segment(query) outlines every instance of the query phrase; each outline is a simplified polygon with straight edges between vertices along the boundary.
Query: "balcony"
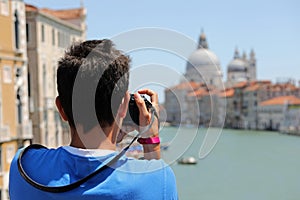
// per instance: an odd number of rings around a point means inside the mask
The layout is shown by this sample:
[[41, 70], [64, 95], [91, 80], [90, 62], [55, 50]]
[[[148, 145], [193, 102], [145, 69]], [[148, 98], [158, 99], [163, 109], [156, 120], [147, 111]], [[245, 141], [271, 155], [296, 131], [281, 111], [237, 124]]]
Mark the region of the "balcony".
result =
[[0, 143], [2, 143], [10, 140], [10, 130], [8, 126], [3, 126], [1, 127], [0, 128]]
[[29, 123], [25, 124], [18, 125], [17, 133], [18, 139], [31, 139], [33, 138], [32, 127], [32, 122], [30, 121]]

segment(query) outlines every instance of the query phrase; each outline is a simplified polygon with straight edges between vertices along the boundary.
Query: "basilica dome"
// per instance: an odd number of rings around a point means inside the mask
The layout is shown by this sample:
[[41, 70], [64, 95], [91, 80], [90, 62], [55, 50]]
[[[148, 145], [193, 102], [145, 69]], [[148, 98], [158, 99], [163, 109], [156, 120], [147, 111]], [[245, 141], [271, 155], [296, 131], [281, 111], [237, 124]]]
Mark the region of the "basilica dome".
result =
[[186, 67], [186, 72], [185, 77], [190, 81], [194, 81], [198, 82], [217, 86], [221, 86], [222, 84], [222, 78], [223, 74], [220, 68], [220, 62], [218, 58], [215, 53], [208, 49], [208, 45], [205, 34], [202, 32], [199, 38], [198, 48], [191, 54], [188, 60]]
[[250, 53], [250, 59], [248, 60], [245, 51], [242, 56], [239, 55], [239, 51], [236, 47], [234, 54], [233, 60], [228, 64], [227, 69], [227, 85], [230, 86], [234, 85], [234, 84], [242, 81], [255, 80], [256, 78], [256, 63], [255, 61], [254, 52]]
[[192, 67], [211, 66], [219, 66], [220, 64], [218, 57], [211, 51], [207, 49], [203, 48], [199, 48], [201, 49], [198, 49], [190, 55], [189, 60], [188, 58], [187, 70]]
[[197, 50], [193, 52], [190, 56], [188, 60], [187, 65], [186, 71], [190, 70], [192, 68], [202, 68], [211, 67], [215, 69], [213, 66], [217, 66], [219, 69], [220, 63], [218, 57], [211, 51], [208, 48], [208, 44], [206, 38], [206, 36], [203, 31], [202, 32], [199, 38], [199, 41]]
[[228, 65], [228, 72], [245, 72], [247, 70], [247, 66], [244, 60], [243, 60], [239, 58], [236, 58], [232, 60]]

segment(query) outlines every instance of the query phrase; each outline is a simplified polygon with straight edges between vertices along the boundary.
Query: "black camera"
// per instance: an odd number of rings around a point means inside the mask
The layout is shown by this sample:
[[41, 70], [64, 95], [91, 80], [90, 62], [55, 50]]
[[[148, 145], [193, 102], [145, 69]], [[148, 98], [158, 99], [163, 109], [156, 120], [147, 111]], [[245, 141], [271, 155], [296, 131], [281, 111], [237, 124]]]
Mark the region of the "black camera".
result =
[[[136, 103], [134, 98], [134, 94], [130, 94], [130, 98], [129, 102], [128, 109], [126, 116], [123, 121], [123, 124], [126, 125], [139, 125], [139, 110]], [[145, 104], [148, 110], [152, 107], [152, 106], [151, 102], [147, 100], [147, 98], [143, 95], [140, 96], [145, 100]]]

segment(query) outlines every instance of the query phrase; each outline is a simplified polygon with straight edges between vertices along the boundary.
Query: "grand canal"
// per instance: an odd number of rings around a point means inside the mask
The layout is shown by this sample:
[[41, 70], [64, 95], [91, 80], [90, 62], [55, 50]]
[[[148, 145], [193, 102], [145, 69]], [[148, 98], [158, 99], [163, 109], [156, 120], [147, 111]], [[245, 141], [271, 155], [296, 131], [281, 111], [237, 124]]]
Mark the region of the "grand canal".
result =
[[[169, 162], [176, 176], [179, 195], [179, 199], [198, 200], [291, 200], [296, 200], [300, 199], [300, 137], [285, 135], [274, 132], [264, 132], [224, 129], [214, 149], [208, 156], [203, 159], [199, 159], [197, 165], [180, 165], [175, 160]], [[205, 134], [205, 129], [185, 128], [181, 130], [184, 134], [178, 134], [177, 129], [169, 126], [161, 131], [161, 135], [163, 143], [170, 142], [169, 148], [163, 154], [165, 161], [172, 157], [191, 156], [198, 158], [199, 150]], [[191, 145], [186, 146], [179, 156], [178, 151], [180, 143], [172, 142], [175, 140], [184, 140], [194, 133], [198, 131]], [[183, 137], [178, 139], [177, 137]]]

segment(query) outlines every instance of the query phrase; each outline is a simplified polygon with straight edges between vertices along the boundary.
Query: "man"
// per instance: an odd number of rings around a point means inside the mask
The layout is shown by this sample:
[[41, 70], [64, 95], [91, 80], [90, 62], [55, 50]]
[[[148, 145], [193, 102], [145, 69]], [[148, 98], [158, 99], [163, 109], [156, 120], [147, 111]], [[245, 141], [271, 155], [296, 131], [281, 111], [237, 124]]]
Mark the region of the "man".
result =
[[[39, 199], [70, 199], [74, 200], [81, 199], [147, 199], [151, 200], [168, 199], [177, 199], [176, 182], [172, 170], [160, 158], [160, 153], [158, 121], [147, 108], [141, 94], [150, 96], [152, 105], [158, 110], [158, 97], [156, 93], [148, 89], [139, 90], [134, 96], [139, 112], [139, 125], [138, 129], [142, 134], [138, 141], [143, 145], [145, 160], [137, 160], [116, 152], [116, 143], [122, 141], [125, 132], [121, 130], [122, 122], [126, 115], [130, 97], [128, 92], [129, 66], [129, 58], [116, 49], [110, 40], [92, 40], [73, 45], [59, 62], [57, 73], [57, 82], [58, 96], [55, 101], [62, 118], [68, 122], [70, 127], [71, 140], [70, 145], [52, 149], [35, 146], [24, 151], [19, 151], [12, 162], [10, 171], [9, 188], [10, 199], [14, 200]], [[82, 179], [86, 179], [79, 183], [75, 183]]]

